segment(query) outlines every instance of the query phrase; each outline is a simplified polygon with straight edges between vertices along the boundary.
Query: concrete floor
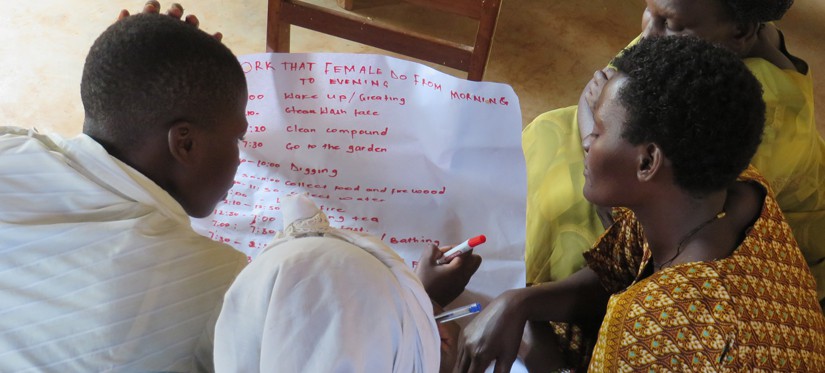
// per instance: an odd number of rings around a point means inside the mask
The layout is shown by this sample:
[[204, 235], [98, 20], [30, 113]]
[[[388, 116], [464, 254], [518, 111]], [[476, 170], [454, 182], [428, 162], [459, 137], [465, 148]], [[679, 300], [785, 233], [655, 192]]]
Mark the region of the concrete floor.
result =
[[[638, 34], [644, 0], [504, 0], [485, 80], [510, 84], [519, 95], [525, 124], [544, 111], [574, 104], [593, 71], [605, 65], [611, 57]], [[0, 33], [4, 40], [0, 47], [0, 125], [34, 126], [41, 130], [73, 135], [80, 131], [83, 115], [79, 95], [79, 82], [85, 55], [97, 35], [114, 20], [119, 10], [125, 8], [136, 11], [142, 7], [142, 1], [127, 0], [58, 2], [47, 0], [29, 0], [22, 6], [6, 8], [0, 15]], [[266, 0], [199, 0], [183, 3], [187, 13], [199, 15], [202, 29], [224, 33], [224, 41], [236, 54], [263, 53], [265, 40]], [[825, 50], [820, 43], [825, 37], [825, 0], [798, 1], [779, 25], [785, 31], [790, 51], [808, 61], [814, 72], [819, 130], [825, 134]], [[366, 2], [358, 11], [377, 18], [383, 17], [452, 34], [466, 31], [465, 24], [418, 14], [397, 0], [361, 0]], [[293, 52], [383, 52], [347, 41], [296, 28], [292, 35]], [[335, 0], [311, 0], [333, 7]], [[444, 68], [448, 72], [462, 77], [462, 72]]]

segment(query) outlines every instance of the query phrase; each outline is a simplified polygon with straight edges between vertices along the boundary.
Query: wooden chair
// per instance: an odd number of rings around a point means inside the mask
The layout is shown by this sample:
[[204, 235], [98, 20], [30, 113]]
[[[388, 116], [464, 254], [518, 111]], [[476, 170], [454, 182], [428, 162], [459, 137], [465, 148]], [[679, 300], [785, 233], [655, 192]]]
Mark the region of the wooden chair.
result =
[[[467, 72], [469, 80], [480, 81], [483, 77], [490, 51], [500, 7], [501, 0], [404, 0], [409, 3], [469, 18], [478, 21], [478, 27], [473, 45], [448, 40], [428, 34], [411, 31], [364, 17], [349, 11], [323, 7], [300, 0], [268, 0], [267, 37], [267, 52], [289, 52], [290, 24], [357, 42], [407, 56], [439, 64]], [[352, 8], [351, 0], [337, 0], [343, 8]]]

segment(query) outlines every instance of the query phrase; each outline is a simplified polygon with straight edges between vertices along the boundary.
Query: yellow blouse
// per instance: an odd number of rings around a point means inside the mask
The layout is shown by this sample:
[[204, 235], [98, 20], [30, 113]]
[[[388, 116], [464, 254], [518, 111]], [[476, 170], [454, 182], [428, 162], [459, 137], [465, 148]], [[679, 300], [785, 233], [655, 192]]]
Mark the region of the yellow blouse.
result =
[[[576, 106], [545, 112], [523, 130], [523, 146], [527, 167], [528, 196], [525, 257], [527, 272], [527, 283], [538, 283], [563, 279], [584, 266], [583, 252], [591, 247], [600, 234], [604, 231], [594, 208], [582, 196], [583, 176], [583, 150], [576, 120]], [[825, 297], [825, 142], [817, 131], [814, 121], [812, 79], [810, 73], [804, 74], [791, 70], [782, 70], [764, 59], [750, 58], [744, 62], [762, 84], [767, 108], [766, 125], [762, 143], [752, 162], [768, 180], [802, 250], [803, 254], [817, 281], [819, 298]]]

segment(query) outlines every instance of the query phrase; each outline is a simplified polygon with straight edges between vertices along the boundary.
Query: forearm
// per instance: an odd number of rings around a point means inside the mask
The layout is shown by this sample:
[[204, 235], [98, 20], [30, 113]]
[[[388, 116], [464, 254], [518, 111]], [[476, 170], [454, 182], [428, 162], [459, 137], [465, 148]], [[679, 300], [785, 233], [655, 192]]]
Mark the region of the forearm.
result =
[[520, 290], [520, 300], [526, 319], [530, 321], [548, 321], [582, 323], [601, 319], [604, 314], [607, 301], [610, 295], [602, 286], [596, 273], [586, 267], [564, 280], [542, 284]]

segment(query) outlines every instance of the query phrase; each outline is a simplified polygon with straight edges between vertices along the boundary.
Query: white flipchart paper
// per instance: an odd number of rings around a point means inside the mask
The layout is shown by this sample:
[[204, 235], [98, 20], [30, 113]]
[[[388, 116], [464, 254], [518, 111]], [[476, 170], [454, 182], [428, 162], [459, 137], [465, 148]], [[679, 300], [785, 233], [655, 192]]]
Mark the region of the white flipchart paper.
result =
[[361, 231], [380, 237], [410, 263], [417, 260], [427, 244], [453, 245], [483, 233], [488, 241], [476, 249], [484, 263], [455, 305], [476, 301], [484, 302], [507, 289], [525, 285], [523, 255], [525, 227], [526, 173], [521, 144], [521, 117], [518, 98], [510, 86], [497, 83], [468, 81], [439, 72], [421, 64], [385, 56], [356, 54], [271, 54], [242, 55], [239, 59], [247, 77], [249, 97], [247, 109], [248, 133], [240, 144], [240, 163], [233, 188], [209, 218], [194, 220], [193, 225], [202, 234], [235, 247], [253, 259], [283, 226], [279, 205], [280, 197], [290, 193], [308, 193], [336, 227]]

